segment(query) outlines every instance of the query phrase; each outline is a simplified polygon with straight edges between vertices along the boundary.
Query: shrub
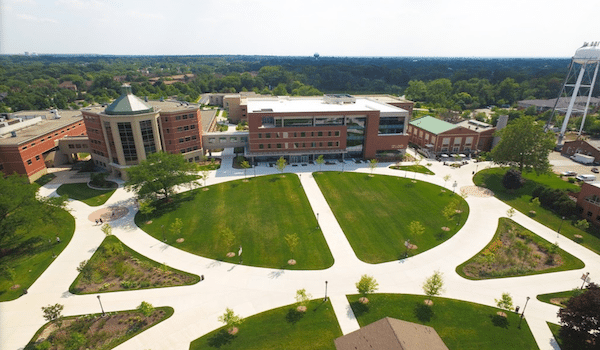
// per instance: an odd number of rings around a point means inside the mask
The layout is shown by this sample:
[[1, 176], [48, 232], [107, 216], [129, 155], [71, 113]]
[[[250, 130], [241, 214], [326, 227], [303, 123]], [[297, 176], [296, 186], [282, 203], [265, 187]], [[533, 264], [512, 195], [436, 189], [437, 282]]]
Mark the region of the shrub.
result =
[[521, 188], [524, 184], [526, 180], [522, 177], [521, 172], [515, 169], [509, 169], [505, 174], [503, 177], [502, 182], [503, 185], [506, 189], [513, 190]]

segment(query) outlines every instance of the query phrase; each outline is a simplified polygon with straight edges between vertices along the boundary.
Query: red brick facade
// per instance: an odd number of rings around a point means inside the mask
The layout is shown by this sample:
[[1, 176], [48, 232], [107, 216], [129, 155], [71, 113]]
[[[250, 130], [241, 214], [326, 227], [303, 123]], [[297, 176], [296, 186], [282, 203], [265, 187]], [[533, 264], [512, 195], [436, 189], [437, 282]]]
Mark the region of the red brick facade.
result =
[[598, 187], [598, 184], [590, 183], [583, 183], [581, 190], [578, 196], [577, 206], [581, 212], [581, 217], [585, 219], [596, 225], [600, 225], [600, 187]]
[[586, 141], [582, 140], [575, 140], [573, 141], [569, 141], [564, 143], [563, 148], [562, 146], [561, 154], [565, 156], [572, 156], [577, 153], [581, 153], [581, 154], [593, 156], [595, 159], [595, 161], [600, 161], [600, 151], [594, 146]]

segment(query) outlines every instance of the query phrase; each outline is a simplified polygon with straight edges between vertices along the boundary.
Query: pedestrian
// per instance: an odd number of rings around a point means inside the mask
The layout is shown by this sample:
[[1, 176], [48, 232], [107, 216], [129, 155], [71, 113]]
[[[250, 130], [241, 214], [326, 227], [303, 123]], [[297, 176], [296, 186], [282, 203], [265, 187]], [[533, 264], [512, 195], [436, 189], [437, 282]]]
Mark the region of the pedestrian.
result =
[[104, 223], [103, 222], [102, 218], [99, 219], [100, 224]]
[[95, 221], [95, 222], [97, 226], [99, 222], [97, 218]]
[[60, 243], [61, 241], [59, 237], [57, 235], [56, 238], [57, 243]]

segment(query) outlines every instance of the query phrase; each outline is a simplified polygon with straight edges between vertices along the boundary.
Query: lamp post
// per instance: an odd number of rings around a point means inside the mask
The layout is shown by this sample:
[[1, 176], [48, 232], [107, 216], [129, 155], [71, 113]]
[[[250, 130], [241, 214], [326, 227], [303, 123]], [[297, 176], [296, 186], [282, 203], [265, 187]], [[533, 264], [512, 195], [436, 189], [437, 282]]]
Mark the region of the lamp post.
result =
[[586, 274], [582, 276], [582, 279], [583, 281], [581, 289], [583, 289], [584, 286], [589, 277], [589, 274], [591, 273], [587, 272]]
[[561, 222], [558, 229], [557, 234], [557, 238], [559, 237], [560, 231], [562, 227], [563, 221], [564, 223], [565, 216], [562, 216]]
[[98, 300], [101, 307], [103, 317], [105, 314], [101, 301], [100, 296], [100, 295], [97, 295]]
[[523, 310], [521, 314], [519, 325], [519, 329], [521, 327], [521, 323], [523, 318], [524, 318], [524, 315], [525, 309], [530, 298], [531, 297], [526, 297], [526, 302], [523, 308]]
[[325, 281], [325, 293], [324, 302], [328, 301], [327, 300], [327, 291], [328, 281]]
[[166, 238], [165, 233], [164, 225], [161, 225], [163, 240], [163, 242], [166, 242]]
[[319, 229], [319, 213], [316, 213], [317, 225], [317, 229]]

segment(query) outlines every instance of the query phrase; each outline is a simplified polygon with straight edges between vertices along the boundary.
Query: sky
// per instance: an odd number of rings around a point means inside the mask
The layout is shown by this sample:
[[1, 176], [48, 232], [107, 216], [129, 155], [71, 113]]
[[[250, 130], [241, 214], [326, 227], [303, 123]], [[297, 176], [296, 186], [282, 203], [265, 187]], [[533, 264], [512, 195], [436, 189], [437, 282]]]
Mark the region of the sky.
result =
[[311, 56], [315, 53], [325, 56], [516, 57], [571, 57], [584, 42], [600, 41], [600, 22], [597, 14], [598, 0], [559, 1], [554, 0], [333, 0], [104, 0], [0, 0], [0, 54], [21, 54], [25, 52], [45, 54], [176, 55], [250, 55]]

